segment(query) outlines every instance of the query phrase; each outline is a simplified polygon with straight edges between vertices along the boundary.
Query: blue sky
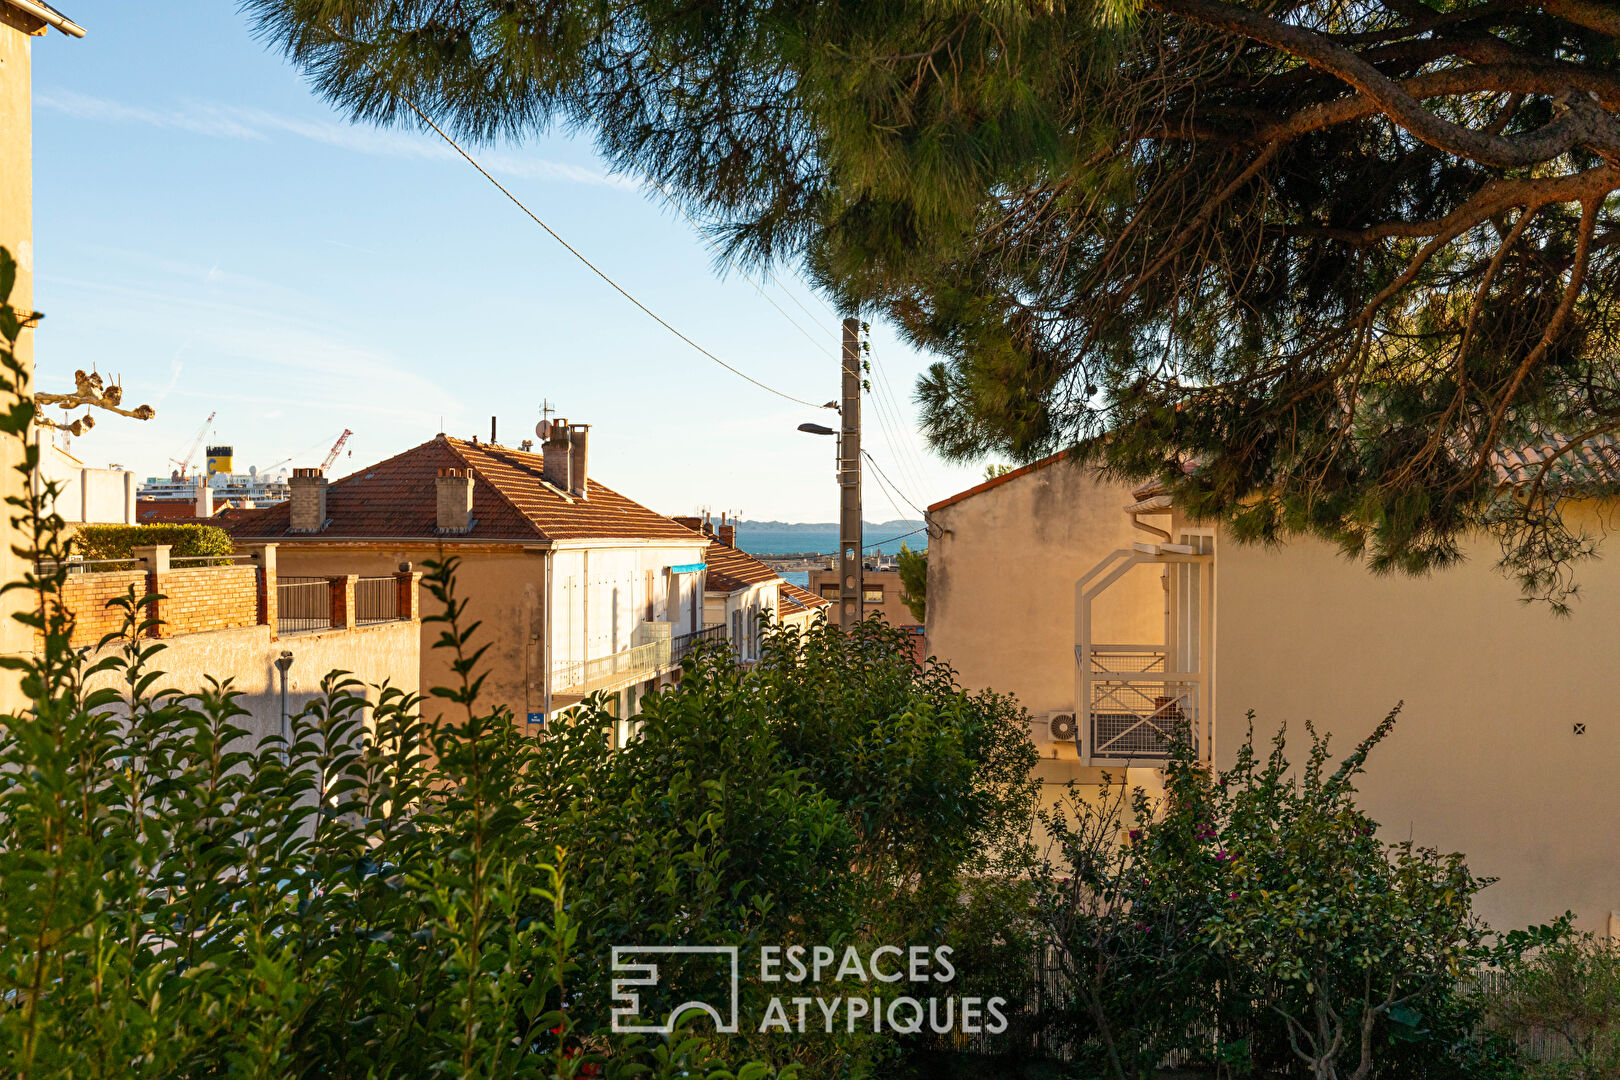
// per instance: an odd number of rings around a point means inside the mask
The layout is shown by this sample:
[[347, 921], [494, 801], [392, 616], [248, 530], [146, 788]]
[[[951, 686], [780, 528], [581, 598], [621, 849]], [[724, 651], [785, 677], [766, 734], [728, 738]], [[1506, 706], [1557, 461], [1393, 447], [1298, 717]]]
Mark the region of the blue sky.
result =
[[[67, 389], [78, 366], [122, 376], [126, 402], [151, 402], [159, 416], [146, 424], [106, 416], [72, 451], [93, 466], [116, 462], [143, 475], [166, 473], [213, 410], [212, 438], [235, 445], [237, 465], [316, 464], [343, 428], [354, 430], [339, 476], [445, 431], [484, 438], [495, 414], [503, 443], [529, 436], [545, 398], [564, 416], [593, 424], [592, 474], [663, 513], [734, 509], [755, 520], [835, 521], [832, 442], [793, 430], [829, 415], [772, 397], [691, 350], [592, 275], [431, 134], [351, 126], [311, 94], [294, 69], [255, 41], [231, 3], [77, 0], [60, 6], [90, 34], [77, 42], [53, 33], [33, 45], [36, 306], [48, 315], [35, 340], [41, 389]], [[607, 173], [586, 142], [555, 136], [474, 152], [543, 219], [655, 311], [730, 364], [795, 396], [819, 403], [837, 396], [836, 319], [798, 282], [765, 283], [766, 292], [816, 339], [810, 340], [737, 273], [717, 274], [712, 250], [657, 192]], [[904, 514], [978, 481], [980, 469], [946, 465], [928, 453], [916, 428], [910, 388], [927, 362], [879, 323], [872, 346], [891, 394], [866, 406], [867, 445], [896, 487]], [[865, 504], [869, 521], [899, 517], [868, 468]]]

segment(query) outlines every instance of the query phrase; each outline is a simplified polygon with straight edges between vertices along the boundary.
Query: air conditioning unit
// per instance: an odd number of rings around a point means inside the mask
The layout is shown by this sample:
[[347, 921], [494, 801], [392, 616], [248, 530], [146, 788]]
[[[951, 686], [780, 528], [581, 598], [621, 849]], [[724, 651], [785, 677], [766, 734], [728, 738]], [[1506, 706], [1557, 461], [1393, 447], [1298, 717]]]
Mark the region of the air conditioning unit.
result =
[[1060, 742], [1069, 743], [1074, 741], [1078, 731], [1075, 714], [1071, 712], [1057, 712], [1048, 715], [1048, 730], [1050, 739], [1054, 742]]
[[1077, 725], [1075, 713], [1071, 711], [1056, 711], [1048, 713], [1035, 714], [1030, 717], [1031, 738], [1040, 747], [1043, 756], [1057, 756], [1057, 746], [1077, 747]]

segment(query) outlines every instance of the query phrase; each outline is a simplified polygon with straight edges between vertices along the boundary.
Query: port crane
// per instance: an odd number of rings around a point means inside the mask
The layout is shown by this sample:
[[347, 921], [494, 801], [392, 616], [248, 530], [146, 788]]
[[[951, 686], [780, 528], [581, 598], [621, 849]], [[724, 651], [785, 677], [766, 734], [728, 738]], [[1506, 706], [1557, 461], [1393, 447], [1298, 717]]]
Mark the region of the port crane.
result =
[[[330, 449], [322, 463], [321, 467], [323, 471], [329, 468], [336, 459], [353, 432], [349, 429], [345, 429]], [[306, 451], [302, 451], [298, 454], [277, 462], [265, 469], [266, 474], [273, 474], [276, 470], [292, 461]]]
[[169, 460], [179, 466], [178, 477], [182, 479], [186, 478], [190, 466], [218, 412], [210, 412], [191, 444], [189, 450], [183, 459], [170, 458]]
[[322, 471], [329, 469], [338, 456], [341, 450], [353, 433], [350, 429], [345, 429], [333, 445], [322, 463]]

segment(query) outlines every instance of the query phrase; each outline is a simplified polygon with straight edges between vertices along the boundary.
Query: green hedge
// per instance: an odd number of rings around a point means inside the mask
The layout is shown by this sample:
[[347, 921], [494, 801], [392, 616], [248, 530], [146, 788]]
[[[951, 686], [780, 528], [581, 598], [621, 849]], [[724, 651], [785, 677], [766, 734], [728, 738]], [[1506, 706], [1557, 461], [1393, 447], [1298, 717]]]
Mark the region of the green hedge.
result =
[[163, 524], [121, 525], [88, 525], [78, 530], [75, 540], [75, 550], [87, 560], [129, 559], [133, 548], [156, 545], [170, 545], [172, 558], [199, 556], [231, 555], [234, 550], [230, 535], [217, 526], [190, 524]]

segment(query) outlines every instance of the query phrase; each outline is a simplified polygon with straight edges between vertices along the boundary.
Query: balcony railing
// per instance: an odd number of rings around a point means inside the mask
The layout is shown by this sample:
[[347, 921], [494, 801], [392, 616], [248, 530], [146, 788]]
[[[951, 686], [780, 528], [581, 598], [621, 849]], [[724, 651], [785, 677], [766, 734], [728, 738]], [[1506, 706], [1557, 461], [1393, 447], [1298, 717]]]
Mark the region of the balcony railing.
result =
[[704, 642], [726, 640], [726, 628], [724, 623], [713, 623], [701, 630], [678, 636], [672, 642], [671, 665], [678, 665], [693, 651]]
[[327, 629], [332, 626], [332, 582], [326, 578], [294, 578], [282, 577], [276, 582], [277, 598], [277, 634], [305, 631]]
[[393, 576], [383, 577], [362, 577], [357, 580], [355, 586], [355, 618], [357, 625], [364, 625], [399, 620], [399, 580]]
[[1081, 661], [1087, 672], [1086, 732], [1090, 758], [1114, 760], [1166, 760], [1179, 742], [1198, 750], [1202, 677], [1195, 673], [1167, 671], [1168, 655], [1165, 647], [1154, 645], [1092, 645]]
[[598, 690], [620, 687], [655, 676], [671, 667], [671, 639], [665, 638], [638, 645], [612, 654], [585, 660], [558, 661], [552, 667], [552, 693], [582, 696]]

